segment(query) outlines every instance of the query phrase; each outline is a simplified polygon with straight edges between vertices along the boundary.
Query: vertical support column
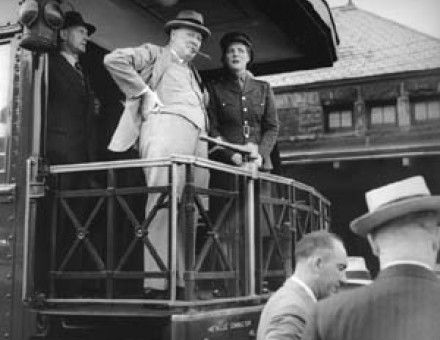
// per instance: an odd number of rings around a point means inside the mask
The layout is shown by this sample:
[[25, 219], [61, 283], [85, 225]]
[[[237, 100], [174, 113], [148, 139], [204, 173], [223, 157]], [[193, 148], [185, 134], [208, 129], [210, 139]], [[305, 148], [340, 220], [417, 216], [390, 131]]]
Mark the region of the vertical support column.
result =
[[367, 130], [367, 120], [365, 107], [365, 103], [363, 98], [362, 95], [361, 87], [359, 85], [356, 89], [357, 97], [353, 105], [353, 114], [355, 130], [357, 134], [361, 136], [365, 135], [365, 134]]
[[[293, 272], [293, 264], [292, 260], [293, 256], [292, 247], [292, 233], [291, 231], [293, 223], [292, 216], [292, 210], [288, 205], [286, 214], [288, 215], [288, 222], [286, 227], [283, 227], [283, 232], [285, 239], [284, 241], [285, 245], [284, 249], [285, 253], [285, 260], [286, 262], [285, 267], [286, 277], [289, 277]], [[286, 186], [288, 204], [292, 204], [292, 192], [290, 186]], [[283, 193], [283, 197], [285, 197], [284, 195]]]
[[[53, 190], [50, 194], [52, 206], [51, 227], [50, 256], [50, 277], [49, 298], [55, 298], [56, 296], [55, 277], [54, 273], [57, 269], [56, 258], [57, 260], [57, 233], [58, 211], [58, 202], [59, 196], [56, 194], [52, 194]], [[59, 175], [56, 175], [53, 188], [57, 188], [54, 190], [58, 190], [59, 186]]]
[[177, 283], [177, 228], [181, 228], [184, 226], [178, 226], [177, 211], [178, 207], [177, 201], [178, 203], [177, 183], [178, 171], [176, 162], [175, 164], [173, 161], [169, 169], [169, 182], [171, 185], [171, 191], [169, 194], [169, 236], [169, 271], [170, 275], [169, 279], [170, 297], [171, 301], [176, 301]]
[[106, 268], [107, 272], [106, 281], [106, 297], [110, 299], [114, 294], [114, 279], [112, 274], [114, 270], [114, 222], [113, 224], [115, 213], [115, 188], [116, 182], [114, 169], [109, 169], [107, 175], [107, 190], [109, 194], [107, 197], [107, 256], [107, 264]]
[[240, 181], [240, 177], [236, 174], [234, 174], [234, 180], [233, 191], [238, 193], [235, 199], [233, 215], [233, 223], [228, 226], [234, 230], [227, 231], [231, 235], [232, 233], [232, 250], [231, 254], [232, 258], [231, 264], [232, 262], [234, 267], [235, 272], [234, 285], [235, 289], [234, 293], [235, 297], [240, 295], [240, 269], [240, 259], [243, 254], [240, 253], [240, 235], [243, 229], [242, 224], [243, 219], [241, 218], [240, 211]]
[[195, 248], [196, 226], [195, 212], [196, 208], [194, 196], [195, 196], [194, 179], [194, 164], [185, 164], [185, 177], [184, 198], [183, 202], [185, 209], [185, 222], [183, 227], [185, 228], [185, 276], [184, 274], [185, 282], [185, 300], [191, 300], [195, 299], [195, 279], [194, 275], [195, 265]]
[[411, 119], [410, 106], [408, 94], [405, 88], [405, 83], [402, 81], [400, 84], [400, 94], [398, 98], [397, 99], [397, 107], [398, 123], [399, 127], [407, 129], [409, 129], [411, 124]]
[[[248, 251], [248, 266], [247, 270], [248, 282], [248, 289], [247, 294], [252, 296], [256, 294], [256, 283], [258, 286], [258, 291], [261, 291], [263, 277], [262, 268], [262, 245], [259, 219], [255, 218], [258, 213], [259, 209], [255, 209], [256, 206], [260, 207], [259, 191], [257, 188], [257, 195], [255, 191], [255, 184], [256, 182], [254, 178], [248, 178], [247, 184], [246, 205], [246, 224], [247, 228], [245, 230], [247, 231], [246, 238], [246, 248]], [[256, 258], [258, 252], [258, 262], [256, 265]], [[257, 242], [258, 250], [257, 252], [255, 246]], [[256, 267], [256, 266], [258, 266], [258, 271]]]
[[321, 198], [319, 198], [319, 212], [320, 230], [324, 230], [325, 228], [325, 220], [324, 214], [323, 203]]

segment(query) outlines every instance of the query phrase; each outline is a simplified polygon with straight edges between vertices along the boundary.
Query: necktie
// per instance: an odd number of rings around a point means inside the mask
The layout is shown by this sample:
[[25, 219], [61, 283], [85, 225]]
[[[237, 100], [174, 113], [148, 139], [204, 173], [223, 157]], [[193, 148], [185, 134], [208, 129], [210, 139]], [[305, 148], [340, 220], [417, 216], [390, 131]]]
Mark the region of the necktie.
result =
[[79, 62], [76, 62], [74, 66], [75, 66], [76, 71], [77, 71], [83, 79], [84, 76], [83, 71], [81, 66]]

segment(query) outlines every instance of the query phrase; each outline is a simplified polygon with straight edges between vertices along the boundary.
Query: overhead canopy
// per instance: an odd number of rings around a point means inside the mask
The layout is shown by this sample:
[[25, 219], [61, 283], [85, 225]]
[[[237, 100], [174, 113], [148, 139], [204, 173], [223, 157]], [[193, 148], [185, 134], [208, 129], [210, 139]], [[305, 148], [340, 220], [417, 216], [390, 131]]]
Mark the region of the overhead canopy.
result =
[[214, 70], [221, 67], [219, 41], [223, 34], [229, 31], [238, 30], [246, 32], [253, 40], [256, 53], [254, 71], [258, 74], [273, 73], [299, 69], [329, 66], [336, 60], [336, 52], [337, 35], [330, 10], [324, 0], [153, 0], [68, 0], [72, 5], [84, 15], [85, 19], [97, 26], [97, 32], [92, 36], [92, 41], [103, 48], [109, 50], [119, 47], [132, 46], [147, 42], [162, 44], [166, 43], [167, 37], [163, 30], [164, 23], [174, 18], [180, 9], [195, 9], [204, 15], [206, 24], [212, 32], [212, 36], [201, 49], [211, 56], [211, 60], [198, 57], [195, 64], [202, 70]]

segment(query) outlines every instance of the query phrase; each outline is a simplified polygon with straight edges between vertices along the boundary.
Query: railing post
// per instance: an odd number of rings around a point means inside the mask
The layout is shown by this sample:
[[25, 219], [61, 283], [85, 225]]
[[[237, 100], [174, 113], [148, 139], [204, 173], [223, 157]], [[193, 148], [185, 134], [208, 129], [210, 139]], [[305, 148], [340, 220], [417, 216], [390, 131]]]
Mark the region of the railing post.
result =
[[246, 240], [247, 238], [248, 260], [248, 268], [247, 272], [248, 280], [248, 295], [255, 295], [256, 291], [256, 274], [258, 274], [258, 283], [261, 288], [262, 275], [261, 270], [261, 260], [257, 262], [259, 270], [256, 272], [256, 249], [255, 251], [256, 231], [257, 231], [259, 251], [258, 254], [261, 259], [261, 247], [260, 226], [260, 222], [256, 227], [256, 220], [255, 216], [257, 213], [255, 206], [260, 206], [255, 204], [256, 199], [259, 204], [259, 196], [255, 194], [255, 178], [249, 177], [247, 182], [246, 209], [247, 216], [246, 220], [247, 230]]
[[106, 297], [111, 299], [114, 294], [113, 290], [114, 288], [114, 280], [113, 275], [109, 275], [114, 272], [114, 251], [115, 253], [114, 244], [114, 223], [113, 223], [115, 215], [115, 191], [116, 181], [114, 168], [107, 171], [107, 189], [109, 193], [107, 200], [107, 262], [106, 271], [107, 269], [106, 284]]
[[177, 187], [178, 173], [177, 164], [174, 161], [169, 168], [169, 181], [171, 185], [171, 192], [169, 196], [169, 202], [170, 200], [169, 209], [169, 257], [170, 279], [169, 277], [170, 298], [172, 301], [176, 301], [177, 277], [177, 247], [182, 245], [177, 245], [177, 228], [182, 226], [178, 226], [177, 221], [178, 198]]
[[191, 300], [195, 299], [195, 280], [194, 273], [196, 260], [195, 255], [196, 221], [195, 217], [196, 207], [195, 201], [194, 165], [192, 164], [185, 164], [185, 182], [183, 199], [182, 204], [184, 205], [185, 221], [184, 225], [182, 226], [185, 230], [185, 276], [185, 300]]
[[[58, 208], [58, 203], [59, 195], [53, 194], [53, 189], [48, 196], [51, 198], [52, 211], [51, 218], [51, 239], [50, 246], [51, 250], [50, 259], [50, 271], [51, 271], [49, 280], [50, 284], [49, 291], [49, 297], [54, 298], [56, 294], [55, 280], [54, 273], [57, 269], [57, 265], [56, 261], [57, 257], [57, 242]], [[58, 192], [59, 182], [59, 175], [55, 175], [54, 186]]]

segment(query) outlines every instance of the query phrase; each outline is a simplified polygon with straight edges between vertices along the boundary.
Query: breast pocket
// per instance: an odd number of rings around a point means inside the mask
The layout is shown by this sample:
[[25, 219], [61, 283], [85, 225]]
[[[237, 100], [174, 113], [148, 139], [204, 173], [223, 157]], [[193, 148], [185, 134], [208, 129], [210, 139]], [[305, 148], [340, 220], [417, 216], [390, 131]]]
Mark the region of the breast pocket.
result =
[[251, 111], [252, 114], [257, 121], [261, 121], [263, 115], [265, 110], [265, 105], [266, 105], [265, 101], [265, 97], [263, 95], [259, 95], [259, 96], [252, 97], [250, 101]]

